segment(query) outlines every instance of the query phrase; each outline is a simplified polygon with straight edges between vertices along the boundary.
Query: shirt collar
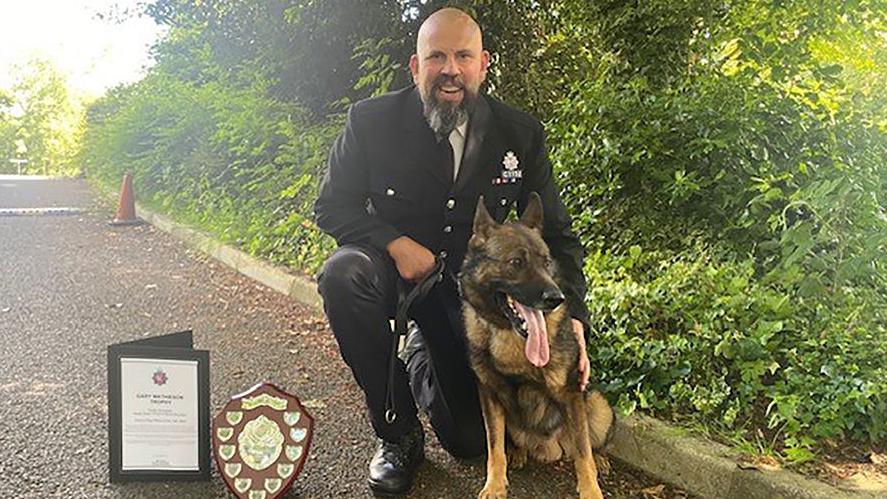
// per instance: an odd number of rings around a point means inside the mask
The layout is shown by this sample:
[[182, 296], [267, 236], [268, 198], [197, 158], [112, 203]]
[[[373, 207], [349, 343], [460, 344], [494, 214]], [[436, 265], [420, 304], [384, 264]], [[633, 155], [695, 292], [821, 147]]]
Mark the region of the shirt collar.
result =
[[468, 120], [465, 121], [465, 122], [457, 127], [456, 127], [455, 131], [457, 131], [462, 138], [465, 138], [468, 124]]

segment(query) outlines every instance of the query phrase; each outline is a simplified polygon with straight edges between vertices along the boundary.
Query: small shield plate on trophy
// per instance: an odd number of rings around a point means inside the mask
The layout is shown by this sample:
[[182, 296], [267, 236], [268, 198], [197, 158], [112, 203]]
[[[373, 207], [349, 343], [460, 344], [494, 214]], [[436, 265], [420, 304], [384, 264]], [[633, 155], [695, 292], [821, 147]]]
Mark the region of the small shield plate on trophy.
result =
[[272, 384], [262, 383], [232, 398], [213, 420], [212, 444], [216, 463], [222, 477], [232, 494], [241, 499], [258, 498], [275, 499], [285, 494], [291, 487], [306, 461], [313, 433], [314, 420], [295, 396], [287, 393]]

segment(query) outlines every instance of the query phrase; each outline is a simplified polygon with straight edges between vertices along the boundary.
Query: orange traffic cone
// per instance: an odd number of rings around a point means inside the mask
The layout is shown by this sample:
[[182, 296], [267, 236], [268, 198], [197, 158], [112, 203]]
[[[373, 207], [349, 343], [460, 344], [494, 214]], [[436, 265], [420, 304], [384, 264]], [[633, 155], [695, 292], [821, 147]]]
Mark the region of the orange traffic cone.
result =
[[119, 200], [118, 209], [115, 218], [110, 224], [113, 225], [139, 225], [144, 223], [141, 219], [137, 218], [135, 213], [134, 198], [132, 183], [132, 174], [127, 172], [123, 178]]

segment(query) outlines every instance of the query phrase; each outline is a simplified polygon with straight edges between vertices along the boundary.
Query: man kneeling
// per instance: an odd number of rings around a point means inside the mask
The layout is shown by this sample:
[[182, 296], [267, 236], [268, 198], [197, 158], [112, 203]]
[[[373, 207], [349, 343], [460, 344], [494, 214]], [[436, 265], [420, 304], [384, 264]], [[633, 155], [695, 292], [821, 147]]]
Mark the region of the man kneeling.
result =
[[[572, 328], [581, 345], [579, 382], [583, 390], [589, 378], [583, 324], [587, 324], [584, 277], [581, 272], [582, 247], [570, 229], [570, 219], [560, 199], [545, 148], [543, 130], [539, 121], [480, 92], [491, 56], [483, 48], [481, 30], [470, 15], [448, 7], [431, 14], [418, 31], [416, 51], [409, 64], [415, 86], [353, 104], [344, 130], [333, 146], [315, 209], [317, 226], [334, 237], [340, 246], [324, 265], [318, 279], [325, 310], [342, 355], [364, 393], [371, 421], [380, 443], [369, 467], [369, 485], [376, 494], [400, 494], [408, 491], [424, 454], [424, 435], [417, 418], [417, 404], [425, 410], [443, 448], [456, 457], [476, 457], [484, 453], [486, 441], [475, 378], [469, 364], [459, 295], [455, 278], [464, 257], [478, 198], [483, 194], [492, 217], [501, 223], [514, 206], [522, 214], [531, 192], [539, 192], [545, 215], [543, 236], [560, 270]], [[410, 315], [418, 327], [408, 337], [403, 363], [397, 361], [390, 385], [388, 371], [392, 335], [388, 320], [395, 314], [399, 280], [415, 284], [432, 272], [437, 257], [445, 262], [447, 271], [426, 297], [411, 308]], [[386, 393], [396, 411], [386, 416]]]

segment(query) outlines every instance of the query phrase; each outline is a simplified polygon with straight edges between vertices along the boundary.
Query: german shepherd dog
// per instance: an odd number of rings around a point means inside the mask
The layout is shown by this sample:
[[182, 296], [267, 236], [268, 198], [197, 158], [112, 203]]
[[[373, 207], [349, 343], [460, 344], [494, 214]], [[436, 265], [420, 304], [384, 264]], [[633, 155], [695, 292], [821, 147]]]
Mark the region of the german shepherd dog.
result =
[[604, 397], [597, 391], [580, 392], [578, 375], [579, 345], [564, 304], [564, 296], [555, 282], [555, 272], [548, 248], [542, 238], [543, 207], [538, 195], [533, 193], [519, 222], [500, 225], [491, 218], [481, 198], [477, 206], [472, 234], [459, 278], [470, 360], [478, 380], [479, 397], [485, 422], [488, 449], [486, 483], [477, 497], [487, 499], [506, 497], [506, 439], [508, 460], [514, 468], [524, 465], [528, 456], [547, 463], [567, 456], [574, 460], [580, 499], [603, 498], [598, 482], [598, 464], [606, 471], [607, 459], [592, 452], [605, 444], [614, 420], [614, 413]]

